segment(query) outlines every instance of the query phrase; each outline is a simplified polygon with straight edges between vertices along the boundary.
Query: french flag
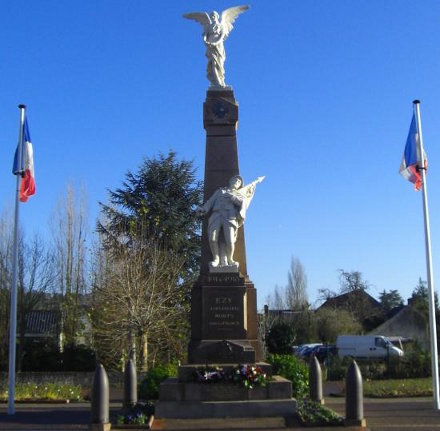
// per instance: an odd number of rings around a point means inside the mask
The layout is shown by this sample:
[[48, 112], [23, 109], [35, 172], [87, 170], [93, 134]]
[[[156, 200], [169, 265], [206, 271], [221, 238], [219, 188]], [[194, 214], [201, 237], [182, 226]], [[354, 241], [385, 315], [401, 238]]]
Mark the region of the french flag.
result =
[[[403, 177], [414, 184], [415, 190], [419, 191], [422, 186], [422, 177], [419, 168], [419, 140], [419, 135], [417, 129], [415, 115], [413, 114], [405, 149], [399, 172]], [[427, 161], [426, 154], [424, 154], [425, 168], [427, 167]]]
[[[31, 141], [27, 120], [26, 117], [23, 124], [22, 138], [22, 142], [19, 142], [14, 156], [13, 173], [14, 175], [18, 175], [22, 176], [20, 185], [19, 198], [20, 202], [26, 202], [30, 196], [34, 195], [36, 191], [33, 155], [33, 147]], [[21, 160], [20, 157], [20, 144], [21, 146]]]

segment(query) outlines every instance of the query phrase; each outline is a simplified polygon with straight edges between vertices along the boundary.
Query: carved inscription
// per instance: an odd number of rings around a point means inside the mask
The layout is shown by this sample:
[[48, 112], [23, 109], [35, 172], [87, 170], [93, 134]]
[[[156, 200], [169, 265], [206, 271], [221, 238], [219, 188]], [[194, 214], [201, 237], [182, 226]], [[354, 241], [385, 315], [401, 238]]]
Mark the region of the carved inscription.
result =
[[214, 286], [205, 287], [203, 294], [203, 308], [204, 312], [203, 316], [202, 337], [209, 339], [223, 339], [226, 337], [233, 339], [238, 339], [245, 338], [246, 334], [245, 328], [246, 322], [244, 300], [245, 288], [234, 288], [223, 286], [218, 287]]
[[240, 307], [233, 305], [232, 298], [225, 296], [218, 296], [214, 298], [214, 304], [209, 307], [210, 314], [211, 320], [207, 323], [211, 326], [223, 326], [232, 327], [240, 325], [239, 318]]
[[242, 280], [240, 278], [237, 274], [214, 274], [208, 276], [207, 279], [208, 284], [215, 285], [238, 285], [242, 284]]

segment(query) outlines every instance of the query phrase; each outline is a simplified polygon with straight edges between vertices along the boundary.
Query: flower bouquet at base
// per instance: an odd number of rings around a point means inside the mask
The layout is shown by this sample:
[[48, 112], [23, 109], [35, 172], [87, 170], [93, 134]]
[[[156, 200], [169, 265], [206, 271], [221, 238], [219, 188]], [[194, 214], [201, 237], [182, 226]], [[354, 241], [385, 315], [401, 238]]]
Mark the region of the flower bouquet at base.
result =
[[211, 367], [207, 366], [202, 368], [198, 368], [195, 372], [195, 381], [202, 383], [208, 383], [224, 381], [226, 380], [226, 376], [224, 370], [218, 367]]
[[260, 367], [253, 365], [249, 365], [245, 364], [243, 365], [239, 365], [234, 368], [231, 378], [232, 382], [242, 385], [246, 388], [251, 389], [257, 386], [266, 386], [267, 377], [264, 371]]

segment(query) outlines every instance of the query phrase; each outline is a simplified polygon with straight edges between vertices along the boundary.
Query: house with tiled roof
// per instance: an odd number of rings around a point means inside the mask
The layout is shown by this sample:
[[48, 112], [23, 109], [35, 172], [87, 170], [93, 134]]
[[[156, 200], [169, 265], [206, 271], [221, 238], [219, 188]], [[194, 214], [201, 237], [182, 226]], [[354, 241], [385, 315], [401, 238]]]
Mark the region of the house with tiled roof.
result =
[[362, 289], [356, 289], [327, 299], [316, 311], [323, 309], [345, 310], [353, 314], [360, 322], [366, 331], [371, 330], [386, 320], [386, 314], [382, 304]]
[[26, 314], [25, 320], [26, 324], [24, 335], [25, 339], [31, 339], [35, 341], [43, 341], [50, 339], [57, 342], [62, 350], [62, 334], [61, 330], [62, 326], [61, 316], [61, 312], [57, 310], [34, 310]]

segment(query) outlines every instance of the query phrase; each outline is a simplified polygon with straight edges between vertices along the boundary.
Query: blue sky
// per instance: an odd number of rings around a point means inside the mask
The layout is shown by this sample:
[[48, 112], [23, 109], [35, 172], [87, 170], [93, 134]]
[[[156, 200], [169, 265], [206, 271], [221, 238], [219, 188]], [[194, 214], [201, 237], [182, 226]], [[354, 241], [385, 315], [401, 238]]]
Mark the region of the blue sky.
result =
[[[233, 87], [240, 111], [238, 135], [240, 168], [246, 182], [265, 174], [266, 180], [259, 185], [245, 224], [249, 275], [258, 290], [259, 309], [276, 284], [285, 286], [291, 257], [298, 257], [305, 267], [309, 279], [308, 296], [313, 304], [320, 288], [339, 290], [338, 269], [361, 271], [371, 285], [370, 293], [377, 297], [382, 290], [398, 289], [405, 299], [409, 297], [419, 277], [426, 278], [422, 204], [422, 196], [397, 174], [411, 119], [413, 99], [420, 98], [425, 149], [429, 160], [428, 186], [433, 250], [434, 274], [440, 273], [440, 120], [440, 3], [436, 0], [354, 0], [256, 1], [236, 22], [235, 28], [226, 42], [226, 82]], [[202, 122], [202, 107], [208, 85], [205, 75], [206, 63], [200, 25], [182, 18], [183, 12], [221, 10], [239, 3], [220, 1], [62, 0], [8, 0], [0, 4], [0, 133], [2, 182], [0, 204], [12, 209], [15, 183], [10, 169], [18, 133], [19, 103], [26, 103], [35, 156], [37, 195], [21, 208], [21, 222], [26, 232], [47, 235], [50, 216], [67, 183], [84, 184], [88, 192], [91, 227], [98, 214], [98, 201], [107, 201], [107, 190], [120, 186], [127, 170], [136, 170], [143, 158], [173, 149], [183, 158], [193, 160], [203, 178], [205, 135]]]

